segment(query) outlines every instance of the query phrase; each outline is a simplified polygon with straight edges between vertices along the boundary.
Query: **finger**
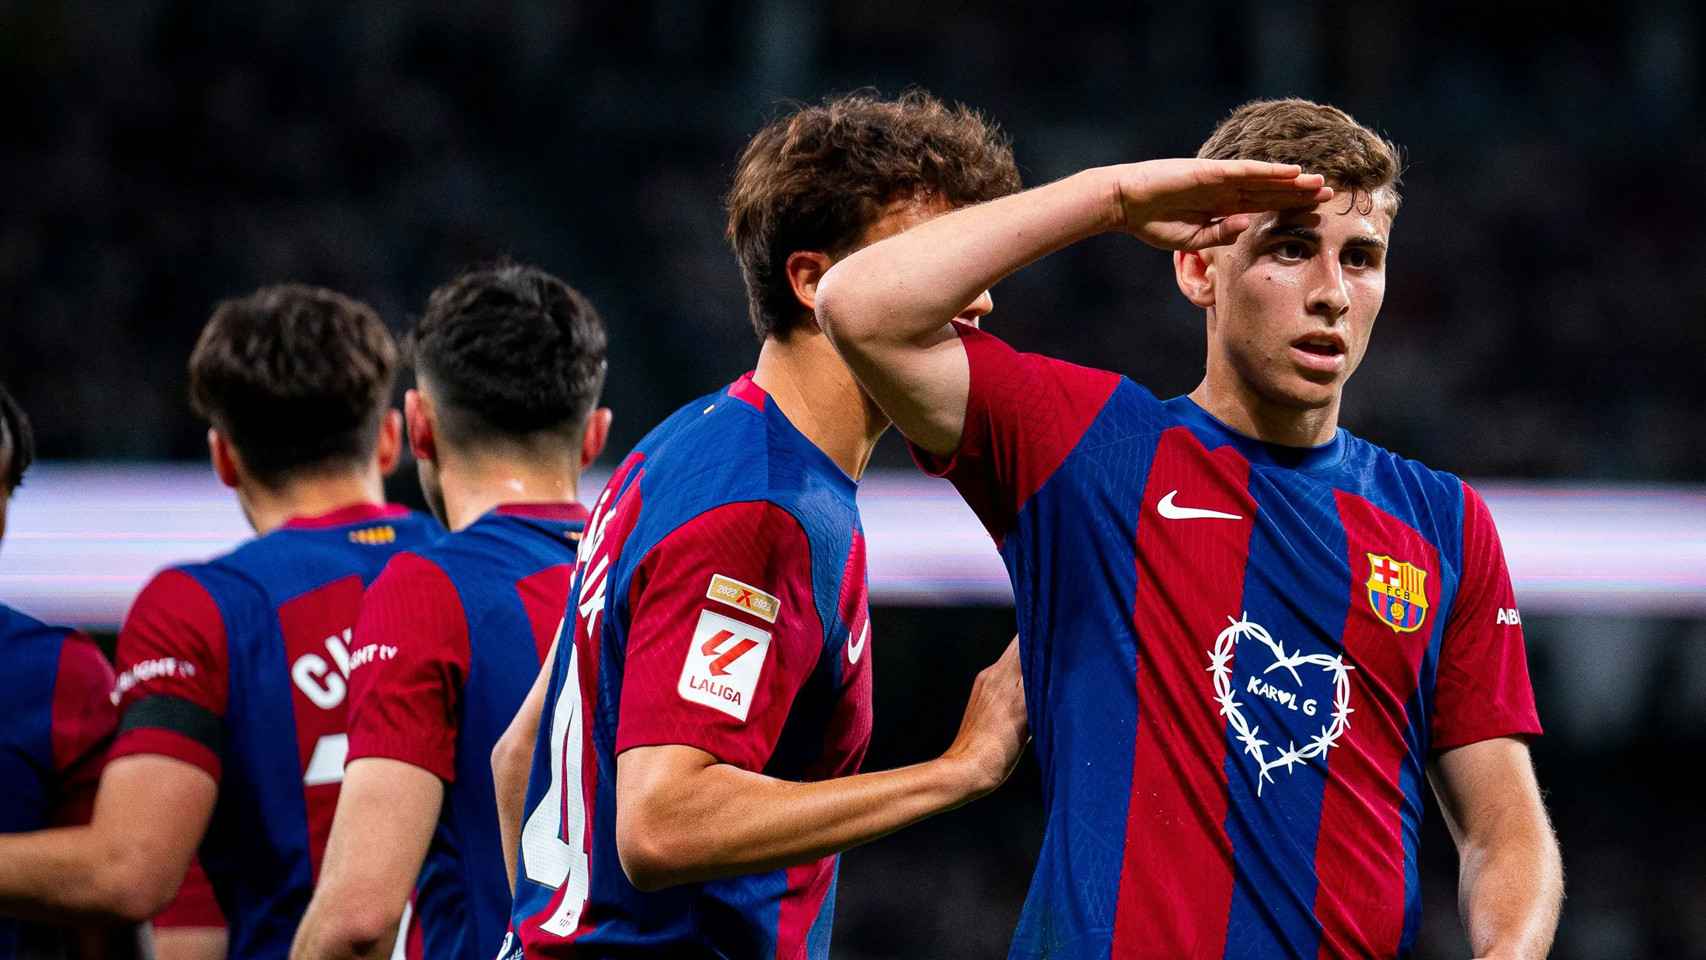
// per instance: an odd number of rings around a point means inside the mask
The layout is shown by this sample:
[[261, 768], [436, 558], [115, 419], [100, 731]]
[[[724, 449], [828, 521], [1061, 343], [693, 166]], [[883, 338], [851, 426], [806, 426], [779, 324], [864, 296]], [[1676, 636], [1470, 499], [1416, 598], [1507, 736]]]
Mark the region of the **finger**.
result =
[[1219, 169], [1227, 179], [1250, 180], [1255, 179], [1288, 180], [1304, 175], [1302, 165], [1287, 163], [1274, 163], [1252, 160], [1219, 161]]
[[1183, 249], [1193, 251], [1230, 244], [1253, 223], [1254, 217], [1247, 213], [1240, 213], [1226, 217], [1211, 224], [1198, 231]]

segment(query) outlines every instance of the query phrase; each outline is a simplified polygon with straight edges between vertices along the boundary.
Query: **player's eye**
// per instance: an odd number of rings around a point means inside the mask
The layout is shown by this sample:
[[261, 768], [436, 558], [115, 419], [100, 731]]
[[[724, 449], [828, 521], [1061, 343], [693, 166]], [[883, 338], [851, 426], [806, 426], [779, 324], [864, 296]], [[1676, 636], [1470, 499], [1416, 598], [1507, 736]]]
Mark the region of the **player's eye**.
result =
[[1305, 244], [1299, 241], [1285, 241], [1274, 248], [1274, 253], [1277, 258], [1283, 261], [1293, 262], [1307, 259], [1309, 252]]
[[1344, 252], [1343, 261], [1347, 266], [1355, 268], [1365, 268], [1374, 266], [1376, 261], [1372, 253], [1364, 248], [1352, 248]]

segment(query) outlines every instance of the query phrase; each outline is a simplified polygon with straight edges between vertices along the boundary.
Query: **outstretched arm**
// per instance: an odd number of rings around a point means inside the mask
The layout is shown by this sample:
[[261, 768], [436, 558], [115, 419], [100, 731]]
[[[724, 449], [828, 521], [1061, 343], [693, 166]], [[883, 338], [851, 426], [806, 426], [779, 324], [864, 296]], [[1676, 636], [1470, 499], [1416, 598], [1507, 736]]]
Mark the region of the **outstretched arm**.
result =
[[1526, 744], [1518, 739], [1503, 736], [1444, 751], [1435, 762], [1430, 776], [1445, 820], [1458, 849], [1460, 861], [1459, 901], [1465, 927], [1475, 957], [1502, 960], [1537, 960], [1547, 955], [1557, 926], [1563, 893], [1562, 866], [1558, 846], [1540, 796]]
[[[1016, 638], [997, 662], [977, 675], [957, 738], [943, 756], [914, 766], [804, 784], [770, 777], [721, 762], [707, 752], [684, 745], [640, 747], [623, 752], [618, 759], [616, 840], [623, 870], [642, 891], [806, 863], [879, 838], [925, 818], [958, 807], [997, 788], [1014, 768], [1028, 738]], [[710, 821], [719, 824], [717, 831], [703, 829]]]
[[1163, 250], [1195, 250], [1230, 242], [1251, 223], [1253, 213], [1313, 205], [1333, 195], [1320, 176], [1303, 174], [1300, 167], [1251, 161], [1163, 160], [1088, 170], [1054, 183], [945, 215], [850, 254], [826, 272], [816, 289], [817, 319], [867, 390], [913, 444], [937, 455], [949, 455], [959, 443], [969, 382], [968, 361], [948, 323], [993, 284], [1040, 257], [1095, 234], [1122, 229]]

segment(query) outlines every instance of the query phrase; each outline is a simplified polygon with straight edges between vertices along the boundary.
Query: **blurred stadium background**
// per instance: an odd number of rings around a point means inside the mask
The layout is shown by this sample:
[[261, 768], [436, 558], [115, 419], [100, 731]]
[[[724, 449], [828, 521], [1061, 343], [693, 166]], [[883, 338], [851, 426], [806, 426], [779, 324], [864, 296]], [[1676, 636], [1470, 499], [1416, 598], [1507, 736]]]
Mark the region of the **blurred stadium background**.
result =
[[[287, 278], [327, 284], [370, 301], [400, 330], [451, 271], [504, 253], [541, 264], [587, 292], [611, 323], [612, 460], [671, 408], [738, 375], [754, 353], [737, 269], [722, 240], [719, 198], [740, 145], [780, 103], [871, 84], [890, 94], [912, 83], [983, 108], [1007, 127], [1029, 184], [1097, 163], [1189, 153], [1223, 112], [1249, 97], [1296, 94], [1334, 101], [1406, 145], [1410, 159], [1383, 317], [1370, 356], [1347, 395], [1346, 424], [1366, 437], [1484, 484], [1511, 554], [1547, 736], [1535, 748], [1571, 880], [1556, 958], [1706, 957], [1706, 831], [1694, 771], [1706, 745], [1706, 144], [1702, 126], [1704, 14], [1683, 0], [1572, 8], [1528, 4], [1232, 2], [1045, 6], [789, 0], [357, 4], [272, 0], [230, 6], [154, 0], [89, 4], [0, 1], [0, 170], [0, 375], [33, 416], [45, 459], [17, 499], [0, 565], [0, 596], [29, 611], [110, 632], [141, 579], [160, 563], [214, 554], [245, 532], [240, 515], [203, 466], [203, 429], [186, 411], [184, 360], [213, 300]], [[888, 440], [866, 491], [880, 664], [874, 767], [924, 758], [948, 742], [973, 672], [998, 652], [1013, 623], [994, 555], [950, 490], [920, 481]], [[1040, 835], [1037, 774], [1030, 763], [994, 797], [846, 857], [838, 905], [837, 957], [1002, 957]], [[1056, 256], [999, 287], [993, 327], [1019, 345], [1126, 372], [1167, 396], [1200, 377], [1200, 320], [1174, 292], [1166, 259], [1122, 238], [1102, 238]], [[1426, 835], [1424, 958], [1463, 958], [1450, 842], [1436, 818]], [[400, 499], [416, 497], [408, 466], [392, 482]]]

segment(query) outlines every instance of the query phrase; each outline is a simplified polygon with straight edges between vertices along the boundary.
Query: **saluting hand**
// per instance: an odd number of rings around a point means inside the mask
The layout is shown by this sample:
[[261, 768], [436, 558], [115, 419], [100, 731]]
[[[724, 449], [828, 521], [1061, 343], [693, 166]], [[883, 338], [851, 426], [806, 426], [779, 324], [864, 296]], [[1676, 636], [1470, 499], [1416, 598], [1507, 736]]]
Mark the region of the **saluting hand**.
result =
[[1118, 200], [1125, 230], [1150, 245], [1165, 250], [1193, 251], [1232, 242], [1261, 212], [1309, 207], [1334, 196], [1321, 175], [1304, 173], [1299, 165], [1240, 160], [1164, 159], [1123, 166], [1118, 182]]

